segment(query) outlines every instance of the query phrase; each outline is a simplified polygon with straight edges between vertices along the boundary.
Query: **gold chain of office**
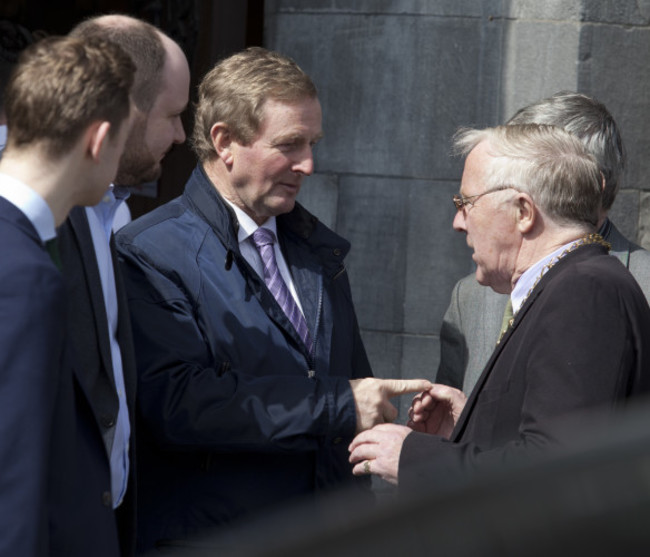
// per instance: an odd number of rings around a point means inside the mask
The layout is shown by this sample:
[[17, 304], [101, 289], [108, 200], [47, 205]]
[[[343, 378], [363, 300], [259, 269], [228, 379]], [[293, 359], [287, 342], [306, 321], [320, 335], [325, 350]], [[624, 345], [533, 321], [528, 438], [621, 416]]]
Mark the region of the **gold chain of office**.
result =
[[[551, 259], [542, 269], [540, 273], [522, 301], [519, 307], [521, 309], [546, 272], [559, 262], [564, 257], [579, 247], [591, 244], [598, 244], [603, 246], [609, 251], [611, 248], [611, 244], [605, 240], [599, 233], [592, 233], [580, 238], [574, 242], [565, 250], [560, 254]], [[499, 340], [499, 342], [507, 330], [513, 325], [516, 312], [509, 320], [507, 329], [502, 334]]]

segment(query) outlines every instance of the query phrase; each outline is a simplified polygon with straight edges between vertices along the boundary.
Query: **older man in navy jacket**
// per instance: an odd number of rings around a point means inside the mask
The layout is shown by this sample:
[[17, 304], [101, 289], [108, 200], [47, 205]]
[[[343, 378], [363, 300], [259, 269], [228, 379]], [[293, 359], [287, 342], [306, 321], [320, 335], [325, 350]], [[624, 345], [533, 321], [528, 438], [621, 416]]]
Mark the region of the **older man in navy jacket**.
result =
[[373, 379], [359, 331], [343, 259], [351, 246], [295, 202], [303, 177], [313, 172], [312, 146], [322, 137], [321, 110], [312, 81], [289, 58], [255, 47], [222, 61], [204, 79], [200, 88], [193, 143], [200, 160], [181, 197], [127, 226], [118, 236], [119, 251], [125, 263], [139, 373], [139, 401], [143, 426], [140, 432], [140, 548], [160, 547], [248, 513], [266, 511], [271, 507], [315, 492], [356, 483], [347, 460], [347, 445], [356, 432], [396, 417], [396, 410], [388, 401], [389, 396], [428, 388], [428, 381], [394, 381]]

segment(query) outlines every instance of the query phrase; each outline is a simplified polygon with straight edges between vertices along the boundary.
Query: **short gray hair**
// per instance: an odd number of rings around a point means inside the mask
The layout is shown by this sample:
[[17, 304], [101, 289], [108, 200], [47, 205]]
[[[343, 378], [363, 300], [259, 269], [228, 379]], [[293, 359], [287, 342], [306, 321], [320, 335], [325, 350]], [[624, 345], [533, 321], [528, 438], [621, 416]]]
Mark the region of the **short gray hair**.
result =
[[626, 158], [623, 142], [616, 122], [605, 106], [597, 100], [580, 93], [562, 91], [520, 109], [506, 124], [545, 124], [561, 127], [581, 140], [588, 152], [594, 156], [604, 177], [605, 183], [602, 194], [602, 206], [604, 210], [609, 211], [614, 202], [620, 186], [621, 178], [625, 168]]
[[601, 175], [595, 158], [587, 152], [583, 144], [574, 136], [560, 127], [530, 124], [501, 126], [483, 129], [462, 129], [455, 135], [454, 146], [457, 153], [465, 156], [480, 143], [487, 142], [492, 159], [489, 166], [485, 171], [486, 190], [506, 185], [529, 194], [537, 206], [550, 218], [559, 223], [597, 225], [601, 203]]

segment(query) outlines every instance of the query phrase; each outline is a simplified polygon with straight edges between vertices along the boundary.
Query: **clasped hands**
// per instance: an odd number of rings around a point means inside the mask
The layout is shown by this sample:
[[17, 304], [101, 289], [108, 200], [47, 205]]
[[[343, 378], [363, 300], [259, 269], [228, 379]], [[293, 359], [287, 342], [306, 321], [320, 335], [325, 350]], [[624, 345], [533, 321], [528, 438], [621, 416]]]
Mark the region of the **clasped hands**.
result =
[[[372, 379], [384, 383], [380, 393], [366, 397], [357, 398], [354, 382], [352, 386], [357, 404], [357, 435], [349, 446], [350, 458], [354, 475], [375, 474], [397, 486], [400, 454], [405, 437], [413, 431], [437, 435], [449, 439], [468, 398], [460, 390], [440, 384], [432, 384], [425, 380], [384, 380]], [[406, 426], [390, 423], [397, 417], [397, 409], [387, 401], [390, 397], [416, 391], [422, 391], [414, 397], [409, 412], [409, 419]], [[374, 418], [368, 418], [360, 408], [370, 403], [370, 399], [375, 399], [375, 407], [380, 409], [374, 413]], [[383, 397], [380, 404], [376, 403], [376, 396]], [[356, 384], [358, 390], [361, 384]], [[369, 381], [365, 379], [356, 381]]]

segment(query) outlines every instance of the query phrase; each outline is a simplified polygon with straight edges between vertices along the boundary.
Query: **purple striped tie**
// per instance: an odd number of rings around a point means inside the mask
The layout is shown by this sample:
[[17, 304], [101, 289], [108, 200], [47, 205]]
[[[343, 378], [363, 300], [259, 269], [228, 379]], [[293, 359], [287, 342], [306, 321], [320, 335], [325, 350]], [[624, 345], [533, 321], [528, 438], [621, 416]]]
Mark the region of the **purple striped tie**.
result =
[[283, 311], [287, 316], [310, 353], [312, 348], [312, 343], [307, 325], [305, 319], [282, 277], [278, 268], [275, 256], [273, 244], [276, 240], [274, 233], [266, 228], [259, 227], [252, 235], [256, 248], [259, 252], [264, 265], [264, 280], [269, 290], [273, 295]]

